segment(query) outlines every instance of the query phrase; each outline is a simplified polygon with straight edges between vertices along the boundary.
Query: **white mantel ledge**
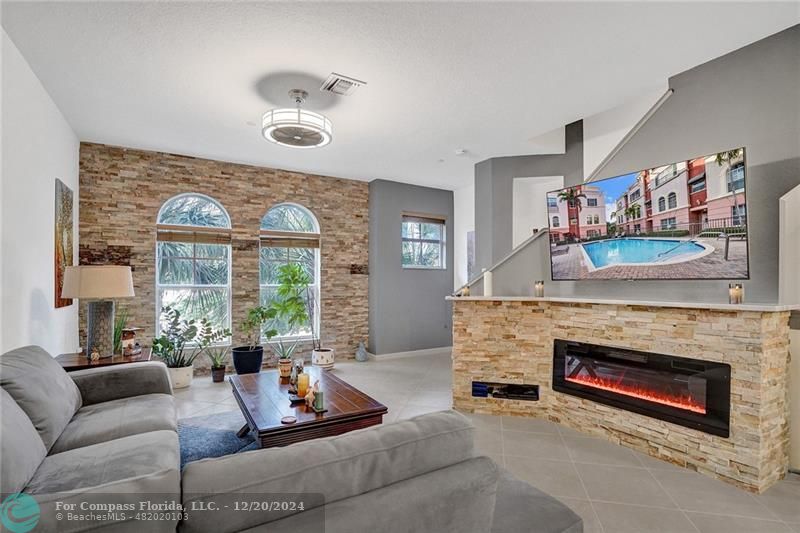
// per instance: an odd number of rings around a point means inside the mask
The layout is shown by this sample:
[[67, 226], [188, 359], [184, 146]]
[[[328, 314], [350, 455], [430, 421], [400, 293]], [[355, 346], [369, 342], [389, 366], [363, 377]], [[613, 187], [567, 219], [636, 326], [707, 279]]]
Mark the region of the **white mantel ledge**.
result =
[[461, 297], [449, 296], [445, 299], [452, 301], [497, 301], [520, 302], [546, 302], [576, 304], [594, 304], [676, 308], [750, 312], [780, 312], [800, 310], [800, 304], [783, 304], [757, 303], [733, 304], [718, 302], [690, 302], [668, 301], [636, 300], [625, 300], [579, 297], [543, 297], [521, 296], [467, 296]]

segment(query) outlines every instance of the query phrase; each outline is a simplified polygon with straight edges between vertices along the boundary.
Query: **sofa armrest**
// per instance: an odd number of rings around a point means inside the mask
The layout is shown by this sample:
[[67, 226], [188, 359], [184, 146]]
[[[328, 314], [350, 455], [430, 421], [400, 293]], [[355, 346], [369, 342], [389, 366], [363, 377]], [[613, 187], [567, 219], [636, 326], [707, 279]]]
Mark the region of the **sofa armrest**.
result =
[[84, 406], [113, 400], [154, 393], [173, 394], [166, 366], [160, 362], [152, 361], [110, 366], [76, 371], [68, 374], [75, 382], [80, 391]]

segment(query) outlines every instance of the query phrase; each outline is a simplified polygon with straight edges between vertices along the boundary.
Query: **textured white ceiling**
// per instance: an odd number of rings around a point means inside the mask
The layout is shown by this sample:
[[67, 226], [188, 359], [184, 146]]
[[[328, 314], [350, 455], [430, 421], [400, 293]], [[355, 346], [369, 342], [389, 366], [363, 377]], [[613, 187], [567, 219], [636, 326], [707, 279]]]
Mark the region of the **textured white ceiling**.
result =
[[[332, 3], [2, 2], [2, 24], [82, 140], [164, 151], [363, 180], [380, 178], [451, 189], [465, 185], [472, 180], [474, 162], [490, 157], [551, 151], [553, 135], [540, 136], [574, 120], [605, 110], [643, 93], [672, 75], [798, 23], [798, 3], [493, 3]], [[326, 113], [334, 123], [334, 142], [324, 149], [300, 151], [271, 144], [261, 138], [258, 124], [265, 109], [290, 103], [284, 93], [297, 84], [310, 93], [308, 108]], [[317, 86], [332, 70], [369, 82], [351, 97], [324, 98]], [[465, 156], [454, 155], [459, 147], [468, 150]]]

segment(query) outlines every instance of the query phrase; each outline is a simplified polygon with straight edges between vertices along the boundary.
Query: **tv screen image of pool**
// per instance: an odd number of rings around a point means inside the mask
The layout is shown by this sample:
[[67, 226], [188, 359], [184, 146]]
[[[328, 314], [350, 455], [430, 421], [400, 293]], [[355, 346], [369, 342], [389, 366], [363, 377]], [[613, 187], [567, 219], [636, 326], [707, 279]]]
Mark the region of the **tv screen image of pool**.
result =
[[745, 150], [741, 147], [550, 192], [547, 196], [552, 280], [559, 281], [600, 279], [649, 280], [674, 279], [749, 279], [748, 239]]

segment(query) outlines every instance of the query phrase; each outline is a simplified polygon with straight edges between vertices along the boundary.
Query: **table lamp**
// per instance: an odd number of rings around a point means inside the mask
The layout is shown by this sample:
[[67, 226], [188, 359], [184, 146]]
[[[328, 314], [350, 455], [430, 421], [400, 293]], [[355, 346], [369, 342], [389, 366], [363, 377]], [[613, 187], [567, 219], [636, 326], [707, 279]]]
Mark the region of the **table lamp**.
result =
[[134, 293], [131, 270], [130, 266], [117, 266], [103, 265], [101, 266], [68, 266], [65, 271], [62, 293], [62, 298], [75, 298], [88, 301], [86, 357], [90, 358], [94, 350], [104, 357], [113, 355], [114, 343], [115, 306], [113, 299], [133, 297]]

